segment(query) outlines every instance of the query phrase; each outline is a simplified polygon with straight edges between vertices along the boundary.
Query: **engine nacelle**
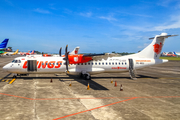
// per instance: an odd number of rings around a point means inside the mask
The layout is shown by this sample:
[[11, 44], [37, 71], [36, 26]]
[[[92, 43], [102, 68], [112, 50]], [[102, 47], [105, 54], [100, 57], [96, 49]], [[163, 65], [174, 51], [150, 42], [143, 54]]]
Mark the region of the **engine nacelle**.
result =
[[83, 54], [78, 54], [80, 55], [70, 55], [68, 56], [69, 60], [69, 64], [75, 64], [84, 63], [89, 61], [93, 59], [91, 58], [93, 57], [83, 56]]

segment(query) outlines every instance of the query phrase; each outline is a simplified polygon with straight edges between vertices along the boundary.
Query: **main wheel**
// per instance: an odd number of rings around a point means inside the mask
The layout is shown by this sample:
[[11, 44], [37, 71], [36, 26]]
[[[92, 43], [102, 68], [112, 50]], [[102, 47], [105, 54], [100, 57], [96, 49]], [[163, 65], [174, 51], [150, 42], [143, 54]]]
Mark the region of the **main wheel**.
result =
[[87, 78], [87, 74], [82, 74], [84, 80], [88, 79]]
[[87, 75], [86, 78], [86, 80], [91, 80], [91, 76]]

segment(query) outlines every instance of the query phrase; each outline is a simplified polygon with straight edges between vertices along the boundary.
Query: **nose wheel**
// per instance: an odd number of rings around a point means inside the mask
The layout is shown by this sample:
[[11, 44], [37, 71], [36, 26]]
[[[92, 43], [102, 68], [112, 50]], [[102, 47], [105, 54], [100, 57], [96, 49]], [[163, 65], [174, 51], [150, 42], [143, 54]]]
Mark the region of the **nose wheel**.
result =
[[13, 75], [13, 78], [17, 78], [17, 75]]

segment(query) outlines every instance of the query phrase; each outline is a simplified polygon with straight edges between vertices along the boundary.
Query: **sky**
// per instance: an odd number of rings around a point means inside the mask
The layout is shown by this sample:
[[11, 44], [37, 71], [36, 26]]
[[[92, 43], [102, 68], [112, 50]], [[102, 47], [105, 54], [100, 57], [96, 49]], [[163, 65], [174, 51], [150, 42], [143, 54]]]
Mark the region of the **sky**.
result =
[[[102, 53], [107, 52], [111, 53], [112, 51], [119, 52], [132, 52], [136, 53], [146, 47], [146, 46], [152, 42], [148, 38], [161, 34], [163, 32], [170, 34], [176, 34], [180, 35], [180, 0], [107, 0], [0, 0], [0, 41], [2, 41], [6, 38], [10, 38], [7, 47], [12, 47], [14, 51], [18, 49], [25, 52], [29, 50], [36, 50], [41, 52], [58, 53], [60, 47], [62, 47], [64, 52], [66, 44], [68, 44], [68, 50], [71, 51], [78, 46], [80, 47], [79, 53]], [[180, 52], [180, 36], [167, 38], [161, 52], [168, 52], [173, 51]]]

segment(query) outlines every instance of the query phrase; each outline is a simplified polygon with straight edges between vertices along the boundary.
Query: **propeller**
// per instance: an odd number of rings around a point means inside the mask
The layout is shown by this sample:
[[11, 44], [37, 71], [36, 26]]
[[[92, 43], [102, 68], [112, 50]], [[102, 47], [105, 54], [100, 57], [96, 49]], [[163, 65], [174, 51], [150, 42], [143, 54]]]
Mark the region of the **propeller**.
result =
[[65, 57], [66, 63], [65, 61], [67, 73], [69, 73], [68, 67], [69, 61], [68, 57], [69, 53], [68, 51], [67, 53], [68, 45], [66, 45], [65, 53]]
[[61, 58], [61, 54], [62, 46], [59, 51], [59, 54]]

